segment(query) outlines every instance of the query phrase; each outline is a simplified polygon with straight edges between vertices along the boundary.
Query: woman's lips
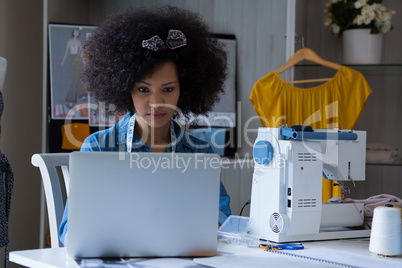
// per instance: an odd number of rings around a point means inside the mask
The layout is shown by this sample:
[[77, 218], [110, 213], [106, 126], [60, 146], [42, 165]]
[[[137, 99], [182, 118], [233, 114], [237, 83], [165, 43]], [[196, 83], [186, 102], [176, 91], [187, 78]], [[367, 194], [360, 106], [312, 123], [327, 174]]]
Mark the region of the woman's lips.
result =
[[152, 119], [160, 119], [162, 118], [167, 114], [163, 113], [153, 112], [155, 113], [148, 113], [147, 116], [148, 116]]

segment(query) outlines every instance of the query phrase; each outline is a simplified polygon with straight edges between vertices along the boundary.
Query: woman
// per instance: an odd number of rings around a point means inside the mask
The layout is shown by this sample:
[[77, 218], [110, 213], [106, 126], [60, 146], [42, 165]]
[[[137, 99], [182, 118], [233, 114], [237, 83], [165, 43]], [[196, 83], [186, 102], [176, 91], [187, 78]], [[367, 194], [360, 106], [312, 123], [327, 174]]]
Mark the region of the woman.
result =
[[[110, 16], [86, 41], [83, 47], [84, 67], [82, 77], [85, 88], [100, 102], [104, 102], [106, 107], [116, 107], [116, 112], [129, 113], [111, 128], [94, 133], [85, 140], [80, 151], [166, 152], [213, 153], [209, 144], [188, 134], [173, 120], [176, 115], [187, 116], [191, 113], [196, 115], [207, 113], [218, 99], [218, 93], [222, 92], [226, 75], [226, 54], [216, 39], [211, 38], [206, 25], [197, 14], [174, 7], [167, 6], [154, 9], [142, 9], [131, 10]], [[230, 199], [222, 183], [220, 185], [220, 209], [219, 222], [221, 225], [230, 213], [229, 203]], [[60, 238], [64, 245], [67, 231], [67, 203], [60, 229]]]
[[80, 80], [81, 64], [81, 60], [80, 55], [82, 47], [81, 41], [77, 38], [80, 36], [80, 32], [78, 29], [74, 29], [71, 34], [72, 38], [68, 40], [64, 56], [61, 64], [63, 66], [68, 54], [70, 57], [70, 63], [72, 74], [72, 79], [69, 91], [67, 93], [65, 100], [69, 105], [71, 107], [80, 101], [85, 101], [87, 93], [83, 87]]

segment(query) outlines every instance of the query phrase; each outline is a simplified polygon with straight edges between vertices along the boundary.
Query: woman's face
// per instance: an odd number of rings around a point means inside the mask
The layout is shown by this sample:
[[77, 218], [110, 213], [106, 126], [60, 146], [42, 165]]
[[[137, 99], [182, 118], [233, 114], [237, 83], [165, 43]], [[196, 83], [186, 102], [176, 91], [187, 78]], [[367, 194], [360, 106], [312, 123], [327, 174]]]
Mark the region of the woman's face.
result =
[[79, 32], [78, 30], [74, 30], [73, 32], [73, 36], [76, 37], [78, 37], [80, 33]]
[[178, 76], [175, 64], [171, 62], [166, 62], [158, 68], [150, 75], [135, 83], [131, 93], [137, 116], [144, 120], [149, 127], [156, 128], [163, 127], [169, 125], [170, 127], [170, 121], [174, 114], [175, 113], [180, 94], [180, 88]]

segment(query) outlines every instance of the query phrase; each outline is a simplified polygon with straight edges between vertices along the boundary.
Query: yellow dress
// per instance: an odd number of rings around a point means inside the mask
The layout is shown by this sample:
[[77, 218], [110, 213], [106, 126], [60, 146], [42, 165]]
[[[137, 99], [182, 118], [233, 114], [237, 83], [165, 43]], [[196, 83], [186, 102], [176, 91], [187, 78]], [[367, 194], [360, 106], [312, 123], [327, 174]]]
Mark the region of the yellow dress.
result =
[[[287, 83], [276, 73], [272, 72], [263, 77], [256, 82], [251, 92], [250, 99], [263, 127], [276, 127], [280, 124], [291, 126], [294, 125], [308, 125], [316, 129], [332, 129], [336, 127], [343, 130], [349, 130], [353, 128], [360, 116], [368, 97], [372, 93], [371, 89], [363, 75], [359, 72], [346, 66], [341, 66], [335, 75], [327, 82], [318, 86], [310, 88], [301, 88], [295, 87]], [[332, 190], [332, 185], [330, 181], [325, 180], [323, 186], [323, 200], [327, 200], [333, 196], [339, 196], [338, 189]]]

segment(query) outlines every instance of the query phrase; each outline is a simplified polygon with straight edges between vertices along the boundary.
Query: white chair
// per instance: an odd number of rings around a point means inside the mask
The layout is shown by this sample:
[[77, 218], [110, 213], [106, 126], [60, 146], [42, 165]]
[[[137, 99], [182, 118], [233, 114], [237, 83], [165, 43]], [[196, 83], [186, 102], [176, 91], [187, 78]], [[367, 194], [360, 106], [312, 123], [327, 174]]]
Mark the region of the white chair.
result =
[[[40, 169], [42, 179], [43, 187], [45, 194], [47, 206], [49, 222], [51, 248], [57, 248], [62, 247], [58, 234], [58, 229], [61, 222], [64, 210], [64, 205], [61, 186], [57, 167], [61, 168], [64, 180], [64, 185], [68, 196], [69, 174], [68, 168], [69, 162], [69, 153], [43, 153], [41, 154], [34, 154], [31, 159], [31, 163]], [[41, 224], [41, 237], [44, 238], [44, 224]]]

